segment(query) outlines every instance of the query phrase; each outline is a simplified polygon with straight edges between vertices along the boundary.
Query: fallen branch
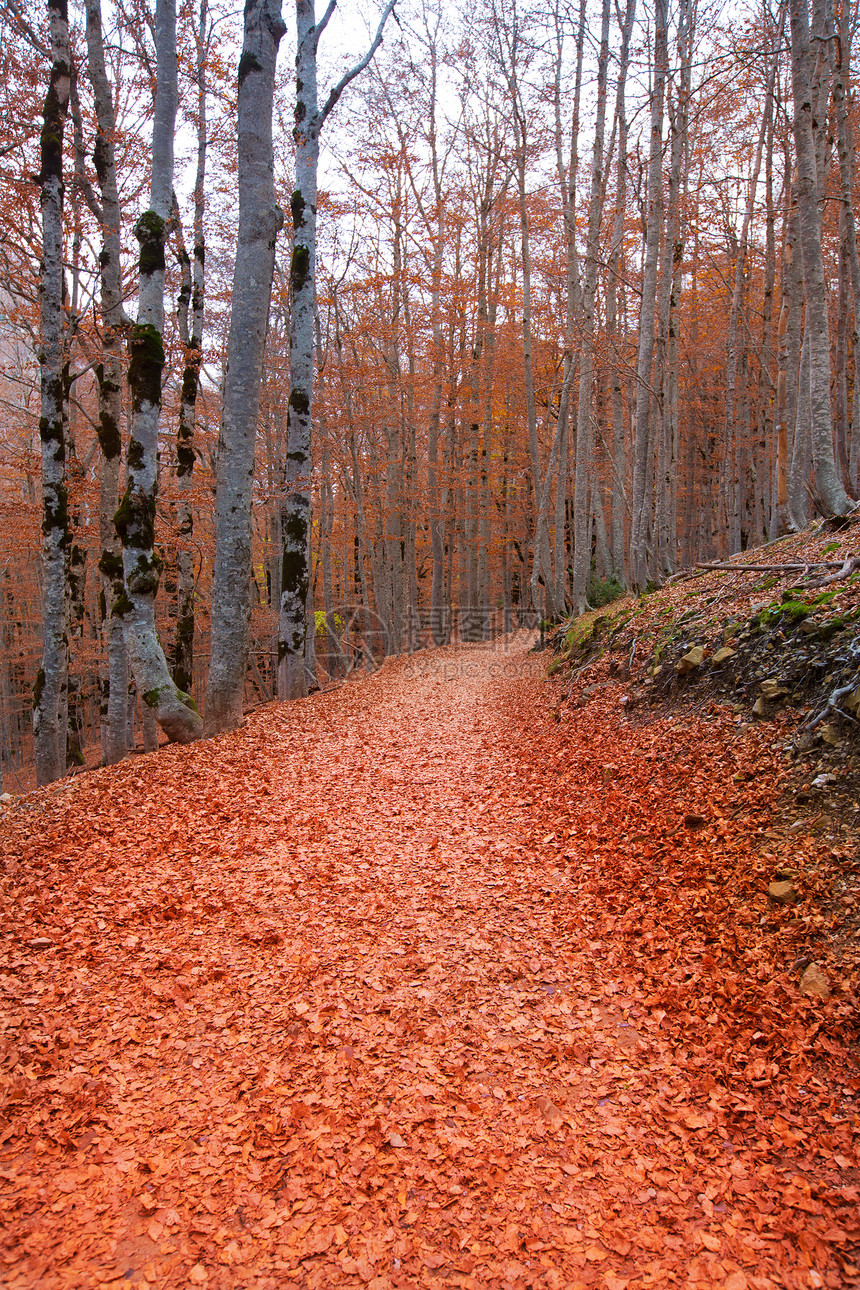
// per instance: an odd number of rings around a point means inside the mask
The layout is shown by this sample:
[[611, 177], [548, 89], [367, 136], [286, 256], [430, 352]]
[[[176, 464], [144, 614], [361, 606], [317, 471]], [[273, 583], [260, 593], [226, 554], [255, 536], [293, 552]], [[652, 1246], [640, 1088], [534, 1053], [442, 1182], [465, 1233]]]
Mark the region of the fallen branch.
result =
[[839, 562], [822, 562], [807, 562], [781, 565], [713, 563], [703, 563], [695, 565], [696, 569], [704, 571], [715, 570], [738, 572], [775, 573], [780, 574], [797, 573], [806, 574], [817, 568], [838, 569], [845, 567]]
[[824, 708], [819, 712], [808, 719], [799, 729], [794, 742], [797, 747], [803, 737], [813, 733], [817, 727], [823, 723], [830, 713], [834, 712], [853, 721], [857, 720], [843, 711], [839, 706], [842, 700], [854, 691], [857, 683], [855, 678], [851, 683], [839, 687], [831, 693]]
[[829, 575], [814, 579], [809, 585], [815, 587], [826, 586], [849, 578], [852, 574], [860, 569], [860, 555], [848, 555], [843, 563], [834, 574]]

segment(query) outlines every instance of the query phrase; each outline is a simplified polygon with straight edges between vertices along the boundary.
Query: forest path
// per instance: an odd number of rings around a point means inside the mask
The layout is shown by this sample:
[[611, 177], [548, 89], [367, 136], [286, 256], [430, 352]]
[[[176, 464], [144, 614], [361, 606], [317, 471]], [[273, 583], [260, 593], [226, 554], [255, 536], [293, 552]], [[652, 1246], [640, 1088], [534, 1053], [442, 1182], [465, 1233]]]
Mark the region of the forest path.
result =
[[[839, 1174], [854, 1158], [846, 1117], [830, 1114], [824, 1150], [804, 1122], [796, 1081], [814, 1032], [807, 1001], [789, 1005], [744, 938], [755, 921], [702, 883], [718, 868], [721, 884], [757, 868], [748, 846], [725, 827], [732, 802], [748, 813], [736, 832], [746, 838], [766, 808], [773, 785], [750, 783], [766, 747], [722, 727], [706, 743], [698, 723], [633, 728], [609, 685], [572, 724], [557, 726], [543, 664], [512, 643], [425, 652], [299, 704], [261, 708], [239, 733], [94, 773], [22, 800], [3, 825], [5, 1130], [0, 1129], [4, 1287], [372, 1287], [567, 1287], [724, 1286], [731, 1290], [852, 1284], [836, 1252], [851, 1234], [834, 1226], [855, 1201]], [[707, 803], [708, 824], [692, 841], [683, 828], [684, 812]], [[838, 1109], [824, 1081], [811, 1113]]]

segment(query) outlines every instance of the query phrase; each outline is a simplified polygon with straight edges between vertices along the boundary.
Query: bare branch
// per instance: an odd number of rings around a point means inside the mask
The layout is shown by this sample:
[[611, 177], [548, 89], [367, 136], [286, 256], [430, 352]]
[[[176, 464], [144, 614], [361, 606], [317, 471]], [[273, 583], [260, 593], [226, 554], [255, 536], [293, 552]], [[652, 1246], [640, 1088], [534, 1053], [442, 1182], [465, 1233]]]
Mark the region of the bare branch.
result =
[[382, 41], [384, 27], [395, 6], [396, 0], [388, 0], [385, 8], [382, 13], [376, 33], [372, 43], [364, 57], [349, 71], [342, 78], [332, 89], [325, 104], [318, 115], [318, 129], [321, 129], [328, 116], [335, 106], [344, 90], [364, 69], [370, 63]]

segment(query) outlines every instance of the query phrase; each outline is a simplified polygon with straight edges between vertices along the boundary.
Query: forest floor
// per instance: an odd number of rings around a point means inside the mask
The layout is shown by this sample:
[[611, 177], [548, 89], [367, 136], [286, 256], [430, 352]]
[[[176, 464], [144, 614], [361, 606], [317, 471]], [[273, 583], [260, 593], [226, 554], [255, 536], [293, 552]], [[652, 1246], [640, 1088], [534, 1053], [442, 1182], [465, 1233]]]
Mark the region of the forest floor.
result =
[[[833, 865], [851, 866], [857, 833], [816, 830], [778, 720], [745, 721], [726, 703], [629, 709], [630, 681], [605, 670], [583, 700], [518, 638], [424, 652], [295, 704], [263, 706], [234, 734], [91, 772], [13, 801], [1, 821], [0, 1020], [0, 1284], [7, 1290], [35, 1287], [445, 1287], [724, 1287], [728, 1290], [860, 1286], [860, 1142], [853, 978], [838, 979], [839, 944], [857, 947], [848, 886], [834, 887]], [[775, 872], [794, 875], [789, 904], [768, 897]], [[813, 958], [826, 981], [821, 998], [800, 988]]]

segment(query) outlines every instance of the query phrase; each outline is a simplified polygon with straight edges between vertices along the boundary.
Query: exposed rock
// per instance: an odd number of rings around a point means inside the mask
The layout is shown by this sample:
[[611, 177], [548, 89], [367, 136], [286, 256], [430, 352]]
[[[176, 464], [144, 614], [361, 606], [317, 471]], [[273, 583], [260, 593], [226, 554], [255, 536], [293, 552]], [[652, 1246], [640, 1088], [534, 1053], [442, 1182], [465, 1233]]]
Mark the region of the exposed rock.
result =
[[676, 670], [681, 676], [701, 666], [704, 659], [704, 649], [700, 646], [693, 646], [687, 653], [683, 655], [676, 665]]
[[765, 699], [772, 700], [778, 698], [789, 693], [789, 692], [777, 679], [769, 678], [762, 681], [760, 688]]
[[801, 993], [823, 999], [829, 998], [831, 993], [830, 977], [813, 961], [807, 966], [800, 979], [799, 988]]
[[771, 882], [768, 887], [768, 895], [770, 902], [774, 904], [789, 905], [793, 904], [796, 900], [798, 895], [797, 890], [791, 882], [783, 880]]
[[821, 726], [818, 732], [822, 741], [830, 746], [838, 746], [841, 741], [841, 735], [834, 725], [829, 723]]
[[753, 714], [760, 717], [766, 716], [766, 701], [761, 697], [759, 697], [753, 706]]
[[712, 662], [716, 665], [720, 665], [736, 655], [737, 651], [731, 647], [723, 646], [716, 650], [712, 657]]

